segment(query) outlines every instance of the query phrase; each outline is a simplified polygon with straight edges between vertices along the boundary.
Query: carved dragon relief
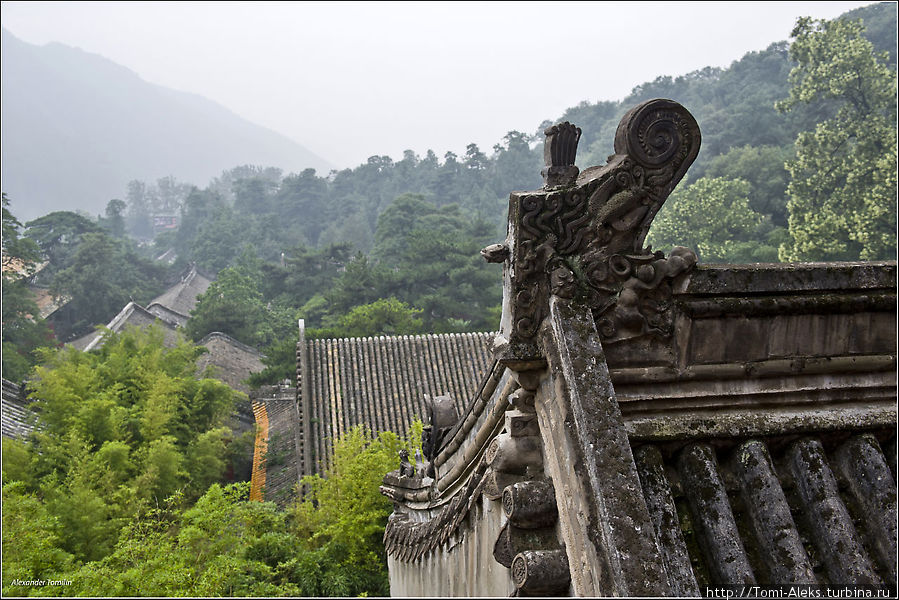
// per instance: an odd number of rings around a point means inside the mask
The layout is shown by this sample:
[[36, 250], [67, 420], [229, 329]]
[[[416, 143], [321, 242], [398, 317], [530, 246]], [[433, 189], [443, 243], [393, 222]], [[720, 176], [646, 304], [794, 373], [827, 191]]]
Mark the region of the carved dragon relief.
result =
[[511, 367], [529, 368], [543, 359], [536, 339], [538, 328], [546, 315], [550, 294], [566, 298], [579, 297], [592, 308], [602, 340], [611, 342], [647, 335], [670, 337], [672, 325], [670, 281], [696, 264], [696, 254], [679, 246], [668, 255], [642, 246], [655, 214], [698, 154], [701, 138], [697, 123], [687, 110], [674, 101], [655, 99], [636, 106], [624, 116], [615, 135], [615, 152], [606, 166], [589, 168], [581, 175], [573, 164], [580, 130], [567, 122], [547, 129], [545, 183], [542, 191], [510, 194], [509, 229], [506, 243], [485, 248], [482, 252], [488, 261], [505, 263], [504, 312], [501, 334], [497, 341], [497, 356]]

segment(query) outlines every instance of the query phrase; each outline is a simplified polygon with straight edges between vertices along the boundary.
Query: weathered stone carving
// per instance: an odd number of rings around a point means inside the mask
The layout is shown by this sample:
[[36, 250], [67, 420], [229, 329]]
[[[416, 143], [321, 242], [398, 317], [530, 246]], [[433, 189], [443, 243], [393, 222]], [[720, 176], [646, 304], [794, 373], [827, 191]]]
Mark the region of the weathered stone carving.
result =
[[564, 550], [534, 550], [522, 552], [515, 556], [511, 566], [513, 580], [519, 591], [532, 595], [541, 594], [558, 594], [568, 588], [570, 578], [568, 560]]
[[503, 490], [502, 503], [503, 509], [510, 522], [519, 528], [534, 529], [550, 526], [555, 523], [558, 517], [554, 489], [551, 481], [541, 480], [533, 480], [514, 484], [507, 487]]
[[616, 341], [645, 335], [669, 337], [672, 326], [670, 281], [696, 264], [696, 255], [686, 248], [676, 247], [669, 256], [642, 246], [653, 218], [695, 158], [700, 146], [700, 131], [692, 115], [675, 101], [656, 99], [638, 105], [624, 116], [616, 132], [614, 153], [606, 166], [589, 168], [578, 176], [573, 163], [580, 131], [568, 122], [547, 129], [545, 185], [543, 190], [510, 195], [508, 238], [504, 244], [486, 248], [483, 255], [492, 262], [505, 261], [504, 309], [502, 330], [496, 345], [498, 357], [511, 368], [526, 369], [542, 365], [544, 358], [536, 340], [539, 326], [547, 314], [548, 297], [579, 298], [591, 306], [603, 341]]
[[525, 551], [544, 550], [559, 550], [560, 546], [555, 530], [550, 527], [535, 529], [519, 528], [508, 521], [503, 527], [494, 545], [493, 552], [493, 558], [500, 564], [510, 569], [515, 556]]
[[544, 131], [546, 138], [544, 145], [544, 158], [546, 167], [542, 172], [546, 188], [571, 185], [577, 177], [579, 171], [575, 164], [576, 150], [582, 130], [567, 121], [563, 123], [551, 126]]

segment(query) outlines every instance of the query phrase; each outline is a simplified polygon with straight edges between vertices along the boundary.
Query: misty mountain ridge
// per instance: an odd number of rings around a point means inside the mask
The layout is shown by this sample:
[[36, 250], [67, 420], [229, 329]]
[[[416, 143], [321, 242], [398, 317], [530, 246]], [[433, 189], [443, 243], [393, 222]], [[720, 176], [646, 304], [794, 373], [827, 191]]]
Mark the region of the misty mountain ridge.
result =
[[236, 165], [249, 164], [279, 167], [286, 173], [312, 168], [325, 175], [333, 165], [285, 136], [245, 120], [219, 104], [195, 94], [178, 91], [144, 81], [136, 73], [101, 56], [58, 43], [37, 46], [21, 41], [3, 28], [0, 55], [2, 62], [2, 186], [12, 203], [13, 212], [25, 221], [55, 210], [82, 210], [92, 214], [102, 213], [109, 199], [123, 197], [129, 180], [154, 180], [166, 176], [201, 185]]

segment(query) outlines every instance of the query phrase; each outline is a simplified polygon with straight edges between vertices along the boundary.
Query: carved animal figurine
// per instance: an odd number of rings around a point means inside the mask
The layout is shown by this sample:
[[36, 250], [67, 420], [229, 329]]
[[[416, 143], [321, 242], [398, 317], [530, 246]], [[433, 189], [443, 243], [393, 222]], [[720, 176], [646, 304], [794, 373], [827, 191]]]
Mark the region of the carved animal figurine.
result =
[[402, 449], [399, 451], [400, 463], [400, 476], [407, 477], [415, 477], [415, 466], [409, 462], [409, 457], [407, 449]]
[[497, 243], [488, 246], [482, 249], [480, 253], [488, 263], [502, 263], [509, 255], [509, 250], [506, 245]]

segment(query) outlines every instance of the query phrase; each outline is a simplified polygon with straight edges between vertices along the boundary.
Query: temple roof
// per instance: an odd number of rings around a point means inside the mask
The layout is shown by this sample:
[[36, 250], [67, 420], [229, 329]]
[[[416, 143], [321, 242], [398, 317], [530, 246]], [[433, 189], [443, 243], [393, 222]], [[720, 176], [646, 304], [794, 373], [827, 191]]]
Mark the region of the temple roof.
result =
[[[124, 330], [127, 325], [140, 327], [157, 324], [163, 328], [165, 336], [164, 343], [171, 348], [177, 342], [176, 323], [169, 322], [132, 301], [127, 304], [105, 327], [109, 330], [117, 333]], [[88, 351], [101, 347], [105, 330], [91, 332], [69, 343], [74, 347], [83, 351]]]
[[2, 436], [14, 439], [21, 439], [27, 437], [34, 429], [33, 421], [34, 415], [28, 407], [29, 401], [26, 397], [21, 387], [15, 383], [6, 379], [2, 379], [2, 410], [0, 410], [0, 422], [2, 422]]
[[[179, 281], [144, 307], [133, 301], [129, 302], [105, 327], [115, 332], [122, 331], [126, 325], [144, 326], [157, 322], [165, 329], [165, 341], [167, 345], [173, 346], [177, 338], [174, 330], [185, 325], [197, 301], [197, 297], [208, 289], [213, 280], [198, 271], [192, 263], [182, 274]], [[84, 351], [96, 348], [101, 343], [103, 332], [93, 331], [69, 343], [74, 347]]]
[[210, 332], [196, 344], [204, 347], [209, 351], [197, 360], [197, 369], [200, 374], [208, 367], [213, 367], [214, 377], [226, 383], [234, 389], [248, 393], [250, 388], [243, 382], [253, 373], [257, 373], [263, 370], [264, 366], [262, 362], [263, 354], [256, 349], [240, 342], [224, 333], [218, 332]]
[[196, 305], [198, 296], [206, 291], [214, 279], [205, 275], [197, 270], [195, 265], [191, 264], [182, 274], [179, 282], [169, 288], [162, 294], [150, 302], [149, 307], [158, 304], [187, 317]]
[[332, 439], [343, 434], [356, 425], [364, 425], [373, 432], [390, 431], [405, 435], [416, 417], [426, 421], [425, 397], [452, 396], [457, 414], [462, 414], [493, 362], [490, 347], [494, 337], [493, 333], [456, 333], [407, 336], [391, 336], [311, 340], [305, 343], [305, 350], [299, 349], [299, 370], [302, 376], [301, 402], [309, 411], [310, 450], [317, 459], [309, 472], [320, 472], [323, 463], [328, 465]]

